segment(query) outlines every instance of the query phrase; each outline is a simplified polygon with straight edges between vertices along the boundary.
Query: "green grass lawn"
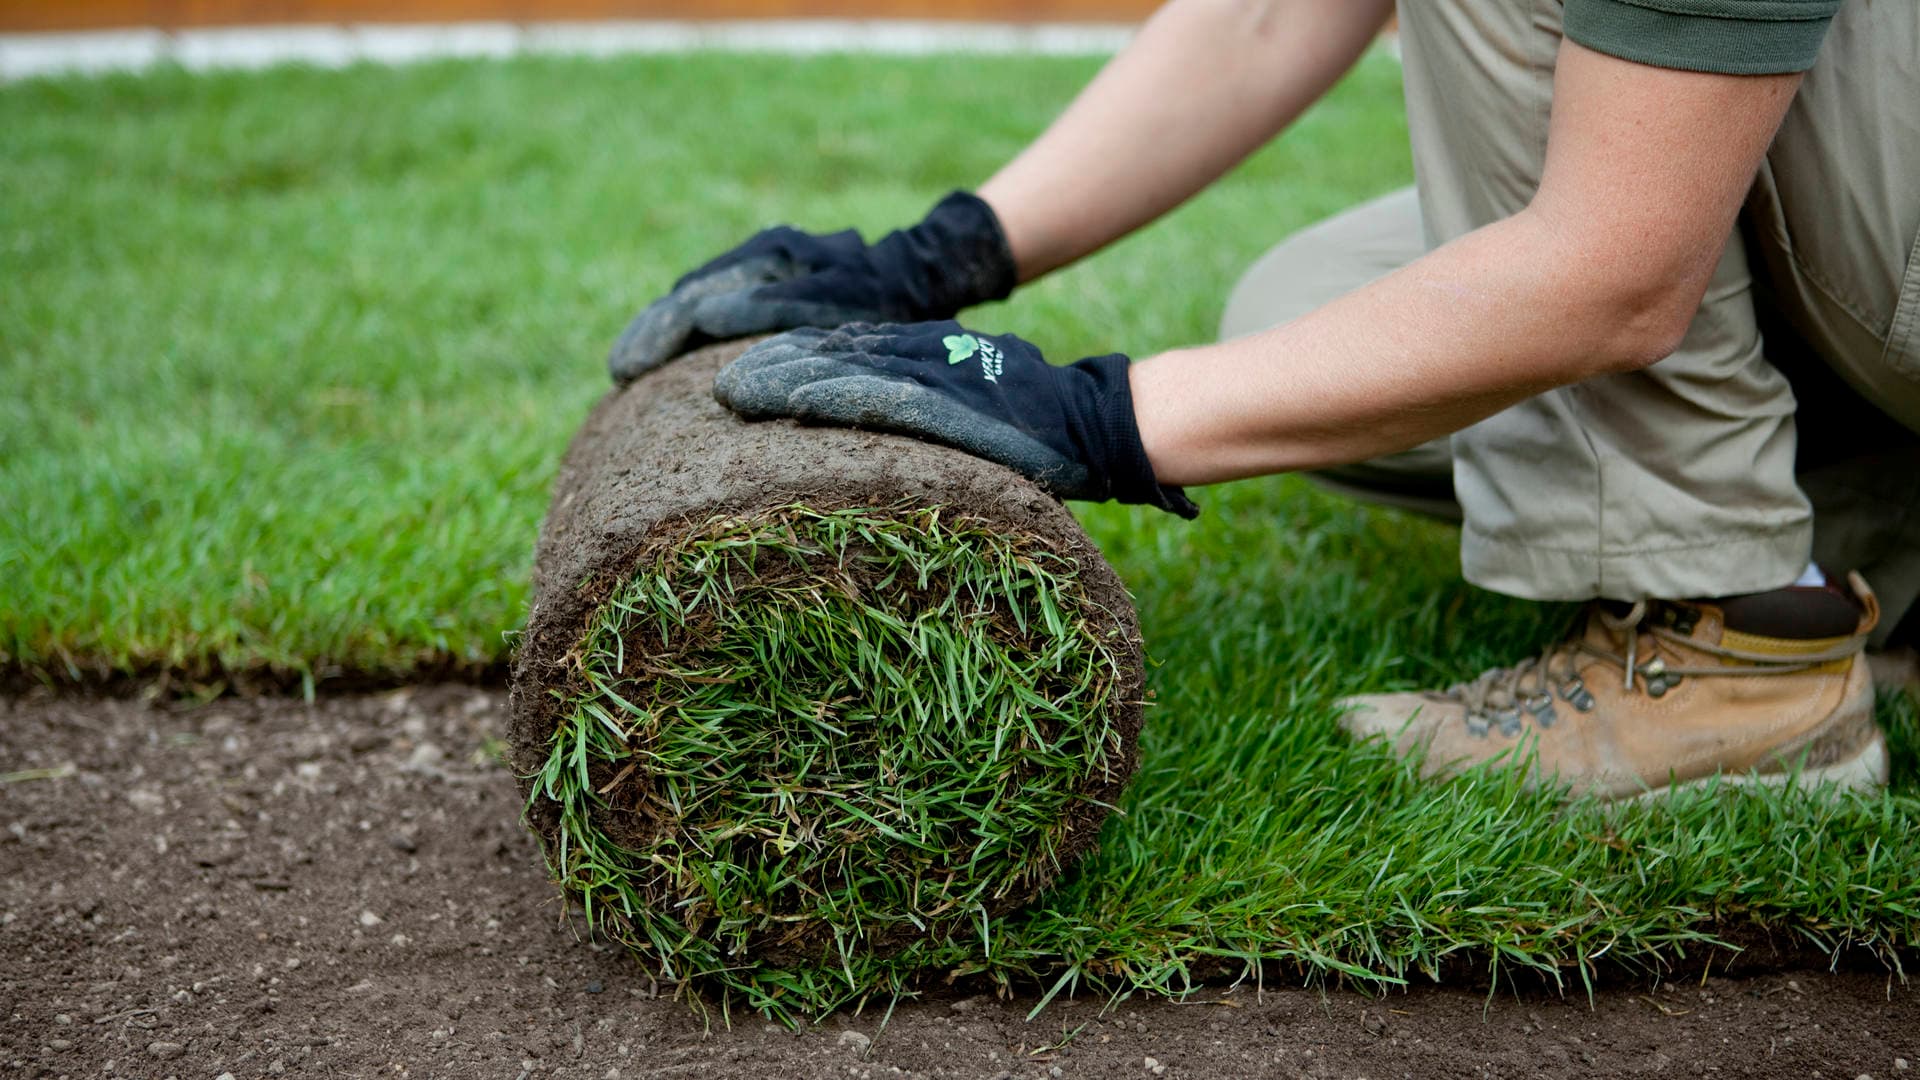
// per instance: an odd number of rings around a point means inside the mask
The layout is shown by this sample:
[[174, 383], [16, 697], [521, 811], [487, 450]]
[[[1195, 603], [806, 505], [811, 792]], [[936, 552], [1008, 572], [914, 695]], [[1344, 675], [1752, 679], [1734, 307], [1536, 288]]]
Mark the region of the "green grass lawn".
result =
[[[0, 669], [15, 678], [74, 682], [116, 673], [157, 674], [210, 692], [243, 674], [280, 682], [497, 668], [524, 613], [532, 541], [559, 453], [604, 382], [604, 349], [634, 310], [682, 272], [768, 222], [881, 230], [913, 219], [947, 188], [977, 183], [1036, 133], [1096, 68], [1088, 59], [921, 60], [706, 57], [572, 60], [29, 82], [0, 94]], [[1451, 530], [1342, 501], [1285, 477], [1203, 490], [1199, 522], [1103, 505], [1081, 516], [1135, 593], [1156, 666], [1142, 769], [1094, 862], [1040, 906], [994, 934], [991, 954], [928, 958], [936, 967], [1042, 978], [1047, 986], [1177, 986], [1201, 965], [1294, 960], [1309, 970], [1412, 978], [1456, 957], [1572, 972], [1590, 958], [1656, 967], [1758, 922], [1788, 941], [1912, 948], [1920, 922], [1920, 819], [1913, 710], [1885, 704], [1897, 754], [1894, 794], [1832, 803], [1777, 796], [1690, 798], [1651, 808], [1567, 809], [1498, 781], [1426, 787], [1382, 753], [1343, 742], [1330, 706], [1344, 692], [1450, 681], [1538, 646], [1565, 616], [1461, 585]], [[1234, 275], [1286, 232], [1410, 179], [1396, 66], [1375, 55], [1293, 133], [1168, 221], [968, 321], [1036, 339], [1057, 359], [1116, 349], [1139, 355], [1208, 338]]]

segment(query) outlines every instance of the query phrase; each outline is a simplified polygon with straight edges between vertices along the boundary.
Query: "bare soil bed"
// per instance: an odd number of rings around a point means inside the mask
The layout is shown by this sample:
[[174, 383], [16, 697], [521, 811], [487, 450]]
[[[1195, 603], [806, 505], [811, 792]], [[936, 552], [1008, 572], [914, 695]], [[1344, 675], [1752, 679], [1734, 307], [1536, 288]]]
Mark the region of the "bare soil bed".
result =
[[1893, 1077], [1920, 1065], [1920, 993], [1884, 972], [1795, 972], [1609, 988], [1598, 996], [1425, 987], [1375, 998], [1341, 990], [1216, 988], [1185, 1001], [1060, 1001], [1027, 1022], [1032, 1003], [945, 992], [900, 1007], [882, 1032], [879, 1010], [790, 1033], [751, 1014], [707, 1017], [655, 989], [624, 956], [579, 939], [542, 874], [509, 777], [494, 760], [505, 723], [504, 694], [453, 685], [329, 699], [226, 701], [200, 708], [67, 698], [0, 699], [0, 1044], [0, 1075], [31, 1077], [415, 1076], [456, 1077], [1092, 1077], [1678, 1075]]

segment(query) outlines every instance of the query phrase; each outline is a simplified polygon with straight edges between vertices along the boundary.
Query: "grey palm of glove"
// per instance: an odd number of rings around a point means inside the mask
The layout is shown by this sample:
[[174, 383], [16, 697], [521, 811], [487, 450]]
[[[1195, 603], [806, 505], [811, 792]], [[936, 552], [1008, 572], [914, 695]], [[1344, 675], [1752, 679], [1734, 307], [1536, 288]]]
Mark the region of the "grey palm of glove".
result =
[[754, 345], [715, 377], [715, 399], [747, 419], [792, 418], [805, 422], [873, 429], [928, 439], [1013, 468], [1060, 498], [1149, 504], [1191, 519], [1199, 511], [1180, 488], [1157, 483], [1134, 418], [1127, 357], [1117, 354], [1088, 358], [1066, 366], [1049, 365], [1035, 346], [1015, 336], [975, 334], [950, 321], [901, 325], [852, 324], [837, 330], [799, 329]]
[[834, 327], [854, 321], [915, 321], [946, 318], [973, 304], [1006, 297], [1017, 282], [1017, 271], [1003, 232], [990, 206], [972, 194], [956, 191], [937, 204], [921, 223], [868, 245], [852, 230], [818, 236], [785, 226], [764, 230], [733, 250], [681, 278], [667, 296], [649, 305], [630, 324], [609, 353], [609, 372], [616, 383], [629, 381], [686, 351], [709, 342], [801, 327]]

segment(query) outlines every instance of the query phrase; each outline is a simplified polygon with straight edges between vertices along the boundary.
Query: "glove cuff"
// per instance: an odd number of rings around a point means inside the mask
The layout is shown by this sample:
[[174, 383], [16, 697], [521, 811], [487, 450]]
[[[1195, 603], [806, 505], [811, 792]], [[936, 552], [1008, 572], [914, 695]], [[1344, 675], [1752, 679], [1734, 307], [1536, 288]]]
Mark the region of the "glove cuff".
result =
[[917, 226], [889, 234], [875, 245], [874, 255], [879, 262], [896, 262], [895, 273], [888, 276], [902, 284], [902, 316], [911, 322], [950, 318], [974, 304], [1007, 298], [1017, 284], [1017, 268], [1002, 227], [990, 206], [971, 192], [955, 191], [939, 201]]
[[1123, 503], [1152, 505], [1191, 521], [1199, 515], [1199, 507], [1187, 497], [1182, 487], [1158, 483], [1140, 436], [1131, 395], [1128, 357], [1121, 353], [1085, 359], [1075, 365], [1093, 374], [1096, 388], [1093, 420], [1094, 434], [1101, 444], [1096, 454], [1086, 455], [1087, 460], [1100, 463], [1105, 469], [1105, 489], [1109, 497]]

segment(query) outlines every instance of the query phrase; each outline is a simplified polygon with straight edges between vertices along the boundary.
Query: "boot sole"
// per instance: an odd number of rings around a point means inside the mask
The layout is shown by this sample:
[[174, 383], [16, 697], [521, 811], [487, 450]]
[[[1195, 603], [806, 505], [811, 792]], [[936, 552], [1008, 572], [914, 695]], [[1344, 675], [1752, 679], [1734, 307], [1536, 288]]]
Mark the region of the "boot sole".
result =
[[1873, 793], [1885, 787], [1889, 778], [1889, 758], [1884, 734], [1876, 728], [1871, 737], [1856, 754], [1849, 758], [1822, 766], [1804, 768], [1796, 772], [1757, 772], [1715, 774], [1626, 796], [1624, 801], [1647, 802], [1666, 797], [1678, 791], [1714, 784], [1744, 788], [1783, 788], [1791, 784], [1808, 791], [1831, 785], [1833, 790], [1863, 793]]

